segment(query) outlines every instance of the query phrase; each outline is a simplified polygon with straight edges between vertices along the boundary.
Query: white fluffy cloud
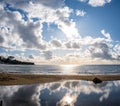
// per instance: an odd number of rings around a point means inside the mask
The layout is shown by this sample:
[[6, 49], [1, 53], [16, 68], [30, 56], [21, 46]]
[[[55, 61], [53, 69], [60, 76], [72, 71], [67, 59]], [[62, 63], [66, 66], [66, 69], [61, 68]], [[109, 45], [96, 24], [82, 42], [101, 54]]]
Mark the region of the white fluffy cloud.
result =
[[89, 0], [88, 4], [94, 7], [103, 6], [106, 4], [111, 2], [111, 0]]
[[99, 58], [103, 59], [112, 60], [112, 58], [113, 60], [112, 55], [110, 51], [111, 48], [109, 47], [110, 46], [105, 43], [101, 43], [103, 42], [99, 43], [96, 43], [89, 47], [89, 49], [90, 53], [93, 58]]
[[81, 16], [81, 17], [85, 16], [86, 12], [82, 10], [77, 10], [75, 11], [76, 15], [77, 16]]
[[[49, 42], [48, 51], [43, 52], [43, 56], [44, 56], [46, 60], [51, 60], [55, 62], [64, 63], [72, 63], [77, 62], [75, 63], [80, 63], [84, 61], [84, 63], [87, 63], [87, 61], [95, 61], [96, 59], [103, 60], [112, 61], [116, 60], [120, 60], [120, 56], [119, 54], [120, 48], [119, 44], [114, 45], [113, 42], [112, 38], [111, 38], [110, 34], [106, 33], [103, 34], [108, 34], [109, 36], [105, 37], [107, 36], [103, 35], [103, 37], [94, 38], [90, 36], [84, 37], [76, 40], [64, 41], [58, 40], [56, 39], [52, 40]], [[53, 55], [52, 50], [54, 50], [54, 54]]]
[[[96, 59], [107, 60], [111, 61], [114, 60], [118, 60], [120, 59], [120, 55], [119, 54], [120, 48], [119, 44], [114, 45], [113, 42], [113, 41], [110, 34], [105, 32], [105, 30], [101, 30], [101, 32], [103, 35], [103, 37], [100, 37], [94, 38], [90, 36], [88, 36], [81, 38], [77, 40], [72, 40], [65, 42], [63, 42], [61, 48], [63, 48], [69, 50], [73, 50], [72, 52], [70, 51], [63, 57], [67, 59], [66, 60], [70, 59], [71, 57], [73, 61], [74, 60], [77, 61], [79, 57], [79, 60], [82, 59], [84, 60], [84, 58], [90, 58], [88, 59], [92, 58], [92, 60]], [[64, 61], [65, 59], [60, 58]]]
[[71, 39], [77, 38], [80, 37], [79, 32], [78, 34], [78, 29], [76, 27], [76, 23], [72, 20], [68, 18], [70, 18], [70, 14], [74, 11], [68, 7], [64, 5], [64, 1], [62, 0], [58, 2], [57, 0], [53, 0], [49, 2], [50, 1], [44, 0], [37, 0], [33, 1], [31, 0], [23, 1], [19, 1], [13, 0], [16, 2], [13, 2], [12, 0], [7, 2], [11, 4], [11, 6], [13, 6], [15, 8], [17, 4], [17, 8], [19, 8], [24, 11], [28, 13], [27, 15], [29, 19], [33, 18], [37, 18], [40, 19], [41, 25], [43, 22], [47, 22], [49, 24], [53, 23], [57, 25], [58, 29], [60, 29], [66, 36], [66, 38]]
[[4, 40], [3, 44], [1, 45], [9, 47], [15, 47], [13, 46], [18, 47], [26, 48], [31, 48], [46, 49], [46, 47], [45, 43], [43, 43], [41, 34], [42, 30], [42, 24], [39, 22], [34, 23], [31, 21], [25, 22], [22, 18], [21, 14], [18, 12], [13, 12], [7, 11], [9, 12], [4, 12], [0, 18], [1, 20], [0, 27], [1, 25], [1, 39], [2, 37], [1, 43]]
[[102, 31], [101, 29], [101, 33], [109, 40], [111, 40], [111, 35], [109, 33], [105, 32], [104, 28]]
[[[64, 5], [64, 0], [58, 0], [60, 1], [54, 0], [49, 1], [47, 0], [20, 0], [22, 1], [14, 0], [6, 0], [1, 2], [0, 3], [0, 46], [5, 48], [11, 49], [9, 48], [16, 49], [23, 49], [21, 48], [28, 49], [39, 49], [39, 52], [43, 54], [42, 56], [47, 60], [52, 60], [53, 58], [53, 53], [52, 49], [57, 51], [59, 49], [64, 51], [61, 53], [61, 57], [57, 57], [59, 58], [64, 57], [66, 56], [67, 58], [72, 56], [72, 57], [76, 59], [79, 57], [88, 56], [88, 55], [93, 58], [97, 58], [109, 60], [120, 60], [119, 45], [117, 44], [114, 45], [112, 42], [114, 42], [112, 39], [110, 34], [103, 29], [101, 33], [104, 37], [93, 38], [92, 36], [81, 37], [76, 26], [76, 22], [70, 18], [74, 11], [76, 16], [83, 16], [87, 13], [83, 10], [74, 10]], [[65, 36], [66, 40], [54, 39], [47, 41], [45, 41], [43, 35], [44, 23], [47, 23], [48, 25], [52, 24], [56, 25], [57, 28], [65, 34]], [[111, 2], [111, 0], [78, 0], [81, 2], [86, 2], [93, 7], [102, 6], [106, 4]], [[9, 7], [13, 8], [17, 8], [18, 10], [11, 11], [6, 5], [5, 3], [10, 3]], [[26, 19], [24, 19], [23, 15], [24, 15], [19, 9], [22, 11], [27, 13], [26, 15]], [[37, 18], [38, 20], [37, 21], [33, 21], [32, 18]], [[75, 56], [73, 51], [76, 51], [80, 54], [75, 54]], [[34, 57], [34, 54], [29, 57]], [[54, 57], [57, 58], [56, 53]], [[6, 7], [5, 11], [4, 7]], [[71, 52], [72, 50], [72, 53], [68, 53]]]
[[[40, 17], [38, 18], [42, 19], [43, 22], [52, 23], [56, 24], [58, 28], [59, 29], [65, 34], [68, 39], [73, 39], [79, 37], [79, 34], [77, 29], [76, 26], [75, 22], [73, 22], [73, 21], [69, 19], [71, 12], [72, 14], [72, 9], [68, 8], [69, 7], [64, 7], [56, 9], [56, 10], [51, 8], [45, 7], [38, 4], [31, 4], [33, 5], [33, 9], [31, 5], [30, 7], [30, 11], [28, 8], [28, 10], [30, 17]], [[40, 11], [43, 10], [45, 11]]]
[[88, 0], [78, 0], [81, 2], [86, 2]]
[[41, 4], [48, 7], [53, 8], [55, 9], [60, 7], [63, 6], [64, 6], [64, 0], [49, 0], [51, 1], [45, 0], [19, 0], [21, 1], [15, 0], [11, 0], [7, 1], [9, 0], [5, 0], [2, 2], [6, 2], [10, 4], [15, 7], [21, 8], [26, 7], [27, 4], [31, 2], [38, 4]]
[[80, 37], [79, 32], [78, 34], [78, 29], [76, 27], [76, 23], [72, 21], [74, 20], [69, 20], [70, 14], [71, 12], [72, 14], [72, 10], [67, 7], [66, 7], [59, 9], [56, 11], [57, 15], [59, 18], [60, 19], [55, 21], [55, 22], [58, 26], [59, 29], [63, 31], [68, 39], [75, 39]]
[[78, 0], [81, 2], [86, 2], [93, 7], [97, 7], [104, 6], [106, 4], [111, 2], [113, 0]]
[[38, 18], [42, 21], [41, 22], [53, 23], [57, 25], [58, 29], [60, 29], [64, 34], [65, 32], [66, 37], [69, 39], [73, 39], [79, 37], [79, 35], [78, 31], [76, 27], [76, 23], [69, 19], [70, 15], [73, 11], [73, 10], [66, 6], [64, 6], [63, 0], [61, 5], [61, 1], [60, 3], [57, 3], [60, 5], [55, 8], [57, 9], [53, 8], [56, 7], [52, 5], [56, 5], [55, 3], [56, 0], [52, 0], [55, 2], [47, 3], [49, 2], [45, 0], [46, 1], [40, 0], [42, 1], [38, 1], [32, 2], [32, 1], [27, 4], [25, 4], [27, 5], [20, 8], [22, 9], [28, 13], [28, 17], [31, 18]]
[[16, 22], [17, 21], [21, 18], [20, 17], [19, 18], [20, 14], [16, 12], [15, 13], [7, 12], [8, 13], [5, 12], [4, 11], [0, 17], [0, 22], [1, 20], [0, 25], [0, 35], [2, 39], [1, 40], [1, 45], [5, 47], [10, 47], [10, 49], [12, 44], [14, 46], [16, 43], [18, 47], [20, 44], [21, 46], [22, 40], [16, 33], [13, 33], [13, 30], [15, 26], [12, 24], [15, 24], [11, 22], [14, 22], [14, 19], [17, 18]]

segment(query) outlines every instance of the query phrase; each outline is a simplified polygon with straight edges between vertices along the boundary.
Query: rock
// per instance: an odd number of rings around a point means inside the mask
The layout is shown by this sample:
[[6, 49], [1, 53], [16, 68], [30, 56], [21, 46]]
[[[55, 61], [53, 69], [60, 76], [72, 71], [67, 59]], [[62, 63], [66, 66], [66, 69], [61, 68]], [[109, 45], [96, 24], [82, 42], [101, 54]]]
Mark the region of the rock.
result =
[[102, 80], [96, 77], [93, 79], [93, 81], [95, 84], [102, 83]]

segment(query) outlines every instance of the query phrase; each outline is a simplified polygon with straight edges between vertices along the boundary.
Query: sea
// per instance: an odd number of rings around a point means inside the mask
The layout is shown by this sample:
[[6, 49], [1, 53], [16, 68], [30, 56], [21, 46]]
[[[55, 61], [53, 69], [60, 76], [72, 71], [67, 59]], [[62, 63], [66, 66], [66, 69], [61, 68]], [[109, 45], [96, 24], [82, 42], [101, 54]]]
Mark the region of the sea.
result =
[[[0, 86], [0, 106], [120, 106], [120, 80], [114, 81], [103, 81], [103, 82], [99, 84], [95, 84], [91, 81], [77, 80], [62, 80], [62, 81], [47, 83], [42, 83], [26, 85], [16, 85]], [[23, 73], [25, 74], [29, 73], [34, 74], [66, 74], [64, 75], [75, 74], [120, 74], [120, 65], [9, 65], [1, 64], [0, 67], [0, 72], [19, 73]]]
[[0, 64], [0, 72], [18, 73], [22, 73], [27, 74], [31, 73], [32, 74], [63, 74], [65, 75], [68, 74], [66, 75], [71, 74], [69, 75], [74, 74], [120, 74], [120, 65], [14, 65]]

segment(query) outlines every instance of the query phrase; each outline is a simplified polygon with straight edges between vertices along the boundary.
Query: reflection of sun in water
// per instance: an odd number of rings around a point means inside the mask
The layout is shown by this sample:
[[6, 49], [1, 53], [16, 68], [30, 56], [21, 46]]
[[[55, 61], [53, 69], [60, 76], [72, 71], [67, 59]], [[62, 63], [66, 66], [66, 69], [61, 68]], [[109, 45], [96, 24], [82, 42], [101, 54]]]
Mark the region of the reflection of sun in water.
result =
[[75, 69], [76, 65], [61, 65], [62, 70], [63, 74], [70, 74], [75, 73]]
[[68, 105], [72, 103], [73, 101], [72, 97], [68, 96], [67, 95], [64, 99], [64, 101], [67, 103], [65, 104], [69, 104]]
[[74, 106], [75, 101], [76, 103], [76, 98], [77, 96], [69, 94], [66, 94], [60, 101], [59, 103], [58, 101], [58, 106]]
[[75, 101], [76, 103], [77, 95], [75, 93], [74, 95], [72, 94], [69, 93], [65, 94], [65, 95], [57, 104], [57, 106], [74, 106]]

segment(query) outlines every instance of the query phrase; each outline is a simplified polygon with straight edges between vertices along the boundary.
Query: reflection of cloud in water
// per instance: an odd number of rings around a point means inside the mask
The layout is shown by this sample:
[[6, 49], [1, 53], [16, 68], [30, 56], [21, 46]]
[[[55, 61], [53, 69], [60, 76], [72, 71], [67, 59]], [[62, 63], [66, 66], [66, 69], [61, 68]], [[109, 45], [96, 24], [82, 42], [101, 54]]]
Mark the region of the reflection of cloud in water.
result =
[[60, 87], [60, 83], [54, 83], [56, 84], [52, 84], [49, 88], [49, 89], [54, 91], [55, 90], [59, 88]]
[[37, 85], [16, 86], [0, 86], [0, 96], [3, 100], [4, 102], [4, 106], [48, 106], [56, 106], [54, 105], [61, 106], [71, 106], [86, 105], [84, 106], [91, 105], [91, 106], [94, 104], [98, 106], [98, 104], [103, 105], [107, 105], [109, 104], [110, 106], [115, 105], [111, 103], [114, 103], [120, 106], [119, 99], [120, 91], [119, 89], [120, 85], [120, 81], [106, 82], [96, 85], [91, 82], [87, 81], [63, 81], [59, 82], [49, 83]]
[[[11, 87], [13, 86], [10, 87], [5, 87], [3, 91], [1, 88], [0, 91], [0, 92], [2, 96], [3, 102], [4, 100], [4, 105], [7, 106], [40, 106], [39, 103], [39, 94], [38, 87], [34, 85], [30, 86], [23, 86], [13, 87], [15, 86]], [[7, 91], [7, 94], [5, 91], [5, 93], [3, 92], [4, 90]], [[9, 91], [8, 89], [9, 88]]]

